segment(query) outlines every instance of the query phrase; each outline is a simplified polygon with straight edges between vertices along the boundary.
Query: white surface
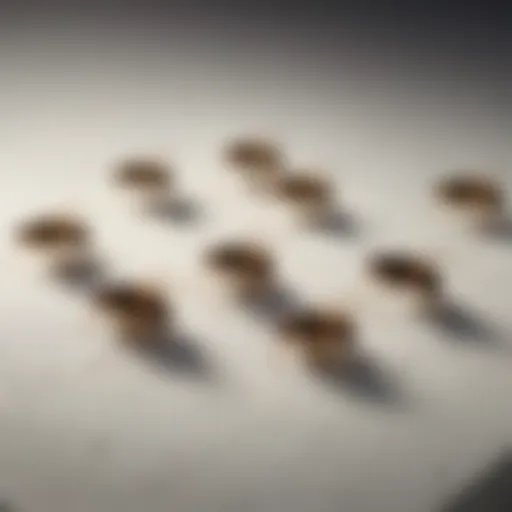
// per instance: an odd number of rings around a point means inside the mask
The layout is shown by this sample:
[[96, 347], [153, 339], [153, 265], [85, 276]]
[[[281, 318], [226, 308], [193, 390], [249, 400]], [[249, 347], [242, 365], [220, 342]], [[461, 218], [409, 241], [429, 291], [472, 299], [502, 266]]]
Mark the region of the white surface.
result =
[[[440, 171], [467, 165], [496, 171], [512, 188], [508, 147], [488, 97], [479, 88], [441, 96], [433, 86], [430, 94], [410, 82], [382, 83], [378, 93], [369, 86], [371, 77], [360, 70], [333, 73], [328, 64], [318, 61], [312, 80], [313, 59], [287, 63], [278, 55], [243, 69], [228, 60], [224, 70], [190, 48], [184, 54], [161, 43], [140, 48], [137, 54], [119, 44], [109, 53], [83, 44], [71, 49], [38, 40], [3, 50], [2, 135], [0, 158], [0, 217], [2, 224], [2, 285], [0, 293], [0, 493], [23, 512], [162, 512], [286, 512], [433, 511], [512, 442], [512, 358], [504, 352], [476, 344], [456, 344], [413, 323], [385, 320], [362, 308], [363, 343], [404, 390], [405, 406], [372, 405], [280, 371], [268, 356], [272, 341], [266, 329], [204, 291], [197, 273], [199, 248], [215, 237], [237, 233], [264, 235], [275, 248], [291, 282], [312, 300], [345, 299], [357, 281], [361, 257], [372, 246], [404, 244], [438, 253], [455, 292], [496, 325], [512, 352], [510, 305], [512, 284], [511, 245], [480, 244], [437, 221], [429, 203], [427, 182]], [[98, 228], [98, 243], [120, 275], [160, 277], [178, 292], [184, 325], [198, 337], [221, 378], [213, 386], [165, 374], [161, 376], [112, 348], [102, 334], [89, 324], [83, 298], [58, 289], [30, 271], [11, 244], [9, 229], [18, 217], [56, 205], [70, 205], [87, 214]], [[342, 195], [366, 225], [360, 239], [343, 241], [295, 233], [278, 213], [244, 198], [219, 165], [218, 150], [227, 135], [264, 130], [284, 141], [295, 163], [319, 165], [337, 177]], [[209, 213], [205, 227], [174, 229], [142, 220], [111, 196], [105, 181], [111, 161], [138, 150], [157, 150], [177, 164], [185, 189], [202, 200]]]

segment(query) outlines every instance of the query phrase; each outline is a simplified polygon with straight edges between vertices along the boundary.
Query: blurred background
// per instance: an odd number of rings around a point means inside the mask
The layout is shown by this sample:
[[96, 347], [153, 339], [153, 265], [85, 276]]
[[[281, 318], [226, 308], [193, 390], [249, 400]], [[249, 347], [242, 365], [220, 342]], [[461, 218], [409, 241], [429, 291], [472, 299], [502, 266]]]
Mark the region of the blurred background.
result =
[[[427, 190], [432, 179], [449, 169], [479, 168], [512, 187], [511, 157], [512, 23], [508, 7], [497, 2], [283, 1], [49, 2], [6, 2], [0, 8], [0, 211], [4, 271], [0, 303], [0, 497], [14, 510], [30, 512], [176, 511], [241, 512], [369, 512], [494, 511], [510, 510], [510, 455], [512, 423], [510, 358], [481, 343], [443, 343], [448, 336], [409, 325], [383, 325], [370, 317], [365, 328], [367, 346], [410, 396], [406, 408], [370, 406], [301, 381], [291, 381], [268, 368], [266, 329], [202, 298], [194, 286], [195, 258], [205, 239], [248, 231], [267, 236], [280, 252], [291, 281], [314, 298], [332, 298], [349, 289], [364, 251], [381, 244], [413, 245], [440, 254], [456, 292], [500, 331], [504, 344], [510, 346], [510, 245], [483, 245], [432, 222]], [[11, 246], [11, 225], [22, 214], [56, 205], [83, 209], [98, 226], [100, 244], [122, 274], [162, 273], [182, 291], [183, 317], [223, 376], [219, 386], [184, 383], [172, 375], [163, 379], [113, 353], [102, 353], [102, 337], [89, 329], [76, 298], [33, 280]], [[261, 206], [245, 204], [224, 178], [218, 150], [231, 135], [261, 132], [284, 142], [295, 165], [315, 165], [336, 176], [350, 207], [368, 221], [368, 236], [348, 243], [295, 237]], [[140, 151], [158, 151], [177, 165], [184, 189], [206, 204], [209, 222], [191, 229], [174, 231], [146, 225], [114, 203], [105, 182], [108, 168], [119, 156]]]

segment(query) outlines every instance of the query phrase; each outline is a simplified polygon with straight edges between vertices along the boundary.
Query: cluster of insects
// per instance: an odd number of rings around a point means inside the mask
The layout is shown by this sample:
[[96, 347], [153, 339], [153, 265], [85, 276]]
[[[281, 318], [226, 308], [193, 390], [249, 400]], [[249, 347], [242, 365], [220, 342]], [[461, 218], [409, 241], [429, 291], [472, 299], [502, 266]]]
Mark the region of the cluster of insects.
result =
[[[333, 184], [326, 178], [311, 171], [291, 171], [279, 146], [266, 140], [255, 138], [239, 138], [229, 142], [224, 149], [222, 158], [227, 168], [239, 175], [253, 193], [261, 194], [285, 206], [304, 226], [312, 226], [335, 214], [338, 208]], [[283, 346], [287, 347], [310, 368], [342, 368], [350, 364], [356, 354], [358, 336], [356, 322], [351, 312], [311, 306], [288, 312], [278, 319], [276, 329]], [[91, 306], [105, 318], [123, 343], [136, 346], [159, 343], [163, 333], [172, 334], [177, 324], [174, 310], [159, 287], [133, 282], [111, 283], [107, 280], [97, 286], [91, 296]], [[280, 278], [276, 258], [268, 246], [239, 239], [217, 243], [207, 248], [202, 256], [203, 266], [229, 294], [235, 303], [246, 304], [260, 299], [273, 290]], [[25, 248], [43, 256], [51, 272], [67, 275], [80, 273], [97, 258], [91, 228], [84, 219], [68, 215], [46, 214], [23, 221], [17, 228], [17, 240]], [[399, 250], [372, 254], [366, 262], [366, 274], [373, 285], [391, 295], [406, 296], [420, 314], [431, 315], [442, 306], [444, 295], [442, 275], [435, 263], [417, 254]], [[501, 186], [490, 179], [471, 173], [460, 173], [441, 180], [433, 188], [432, 197], [443, 208], [469, 222], [474, 230], [487, 230], [503, 220], [506, 214], [505, 196]], [[162, 160], [147, 158], [131, 158], [119, 163], [111, 174], [112, 186], [132, 194], [144, 211], [153, 212], [166, 208], [180, 197], [173, 170]]]

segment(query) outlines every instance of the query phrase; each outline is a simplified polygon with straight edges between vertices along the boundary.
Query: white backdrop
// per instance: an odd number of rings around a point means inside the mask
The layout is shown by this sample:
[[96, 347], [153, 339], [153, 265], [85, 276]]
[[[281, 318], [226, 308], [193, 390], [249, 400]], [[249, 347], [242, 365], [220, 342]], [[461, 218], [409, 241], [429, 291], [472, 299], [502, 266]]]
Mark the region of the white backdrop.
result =
[[[270, 53], [263, 43], [242, 50], [230, 42], [213, 46], [178, 34], [174, 38], [136, 32], [111, 33], [100, 25], [87, 33], [32, 27], [31, 34], [8, 35], [2, 42], [0, 197], [2, 284], [0, 291], [0, 495], [24, 512], [204, 511], [209, 512], [368, 511], [433, 512], [509, 447], [512, 440], [512, 322], [510, 318], [512, 242], [480, 242], [438, 221], [428, 195], [428, 183], [444, 170], [469, 166], [492, 171], [512, 189], [506, 117], [493, 98], [494, 90], [469, 71], [444, 70], [444, 76], [410, 62], [410, 74], [400, 73], [392, 62], [359, 61], [349, 49], [336, 57], [313, 51], [291, 51], [284, 42]], [[225, 304], [202, 287], [198, 256], [200, 247], [219, 236], [241, 233], [261, 235], [275, 247], [289, 282], [311, 300], [347, 300], [359, 276], [361, 257], [372, 247], [406, 245], [437, 254], [447, 274], [451, 292], [494, 328], [501, 341], [453, 340], [453, 333], [435, 331], [404, 320], [390, 321], [361, 306], [362, 342], [392, 383], [389, 400], [371, 402], [283, 372], [268, 357], [273, 337], [266, 327]], [[12, 245], [10, 229], [19, 216], [53, 207], [71, 207], [88, 215], [98, 231], [98, 245], [119, 275], [160, 278], [176, 296], [183, 321], [212, 368], [211, 380], [159, 372], [113, 348], [102, 332], [90, 323], [83, 297], [48, 283], [29, 266]], [[361, 232], [347, 240], [298, 233], [271, 207], [246, 199], [222, 169], [218, 151], [227, 136], [262, 131], [282, 141], [295, 165], [316, 165], [336, 177], [342, 198], [360, 219]], [[200, 202], [205, 212], [195, 226], [171, 226], [142, 219], [123, 205], [107, 186], [108, 167], [117, 157], [139, 151], [157, 151], [176, 164], [184, 190]]]

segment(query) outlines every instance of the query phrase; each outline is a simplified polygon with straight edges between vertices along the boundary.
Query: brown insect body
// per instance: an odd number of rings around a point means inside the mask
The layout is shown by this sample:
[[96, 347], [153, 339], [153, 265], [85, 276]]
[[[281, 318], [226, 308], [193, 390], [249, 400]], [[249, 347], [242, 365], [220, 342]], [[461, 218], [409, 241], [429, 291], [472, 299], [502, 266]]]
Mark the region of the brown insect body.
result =
[[487, 227], [500, 217], [504, 213], [505, 203], [505, 195], [500, 185], [491, 179], [482, 176], [466, 174], [466, 175], [461, 174], [441, 181], [437, 186], [435, 190], [435, 195], [445, 208], [460, 215], [476, 227], [483, 228]]
[[225, 150], [225, 159], [230, 167], [241, 173], [254, 191], [261, 192], [269, 192], [273, 190], [276, 182], [283, 172], [284, 166], [284, 158], [281, 150], [278, 145], [267, 140], [255, 138], [248, 138], [232, 141]]
[[301, 354], [306, 363], [312, 367], [327, 368], [349, 363], [354, 353], [355, 329], [354, 323], [350, 317], [342, 313], [317, 310], [311, 310], [295, 314], [283, 321], [279, 327], [280, 336], [288, 346]]
[[122, 162], [118, 168], [114, 176], [115, 183], [122, 186], [140, 188], [168, 187], [172, 183], [170, 172], [167, 165], [162, 161], [156, 159], [142, 158], [135, 158]]
[[140, 285], [124, 284], [107, 286], [97, 291], [94, 300], [94, 305], [101, 312], [113, 323], [115, 329], [125, 342], [137, 344], [153, 343], [160, 337], [172, 326], [172, 318], [169, 306], [158, 291]]
[[458, 176], [443, 181], [438, 187], [438, 194], [440, 198], [454, 205], [492, 208], [499, 209], [503, 203], [503, 193], [498, 184], [491, 180], [483, 177], [469, 176]]
[[158, 159], [142, 158], [134, 158], [124, 161], [119, 165], [114, 174], [114, 181], [115, 185], [131, 192], [134, 197], [139, 199], [146, 205], [150, 207], [156, 207], [162, 204], [167, 203], [173, 198], [174, 178], [169, 166], [163, 161]]
[[290, 206], [298, 214], [301, 219], [307, 223], [317, 221], [330, 214], [334, 208], [333, 186], [329, 182], [313, 174], [302, 173], [283, 176], [277, 183], [275, 191], [277, 198]]
[[266, 250], [255, 244], [238, 242], [217, 245], [206, 254], [206, 265], [219, 276], [236, 296], [241, 299], [249, 299], [260, 295], [269, 289], [274, 280], [274, 266], [271, 257]]
[[282, 166], [282, 153], [277, 145], [265, 139], [251, 138], [234, 140], [226, 147], [226, 157], [227, 161], [240, 170], [278, 168]]
[[[397, 292], [407, 301], [401, 305], [410, 311], [411, 305], [416, 312], [428, 313], [441, 302], [443, 293], [441, 275], [432, 263], [416, 255], [398, 252], [394, 253], [379, 254], [369, 259], [369, 274], [373, 282], [388, 292]], [[394, 294], [394, 299], [399, 298]]]
[[29, 247], [40, 250], [49, 250], [58, 249], [64, 247], [82, 247], [88, 243], [90, 239], [90, 234], [88, 228], [80, 220], [60, 215], [45, 215], [28, 222], [20, 226], [18, 233], [20, 242]]
[[25, 222], [18, 228], [17, 237], [19, 242], [25, 247], [47, 258], [57, 274], [71, 274], [91, 265], [94, 259], [92, 252], [92, 233], [84, 221], [71, 215], [53, 214], [48, 214]]

